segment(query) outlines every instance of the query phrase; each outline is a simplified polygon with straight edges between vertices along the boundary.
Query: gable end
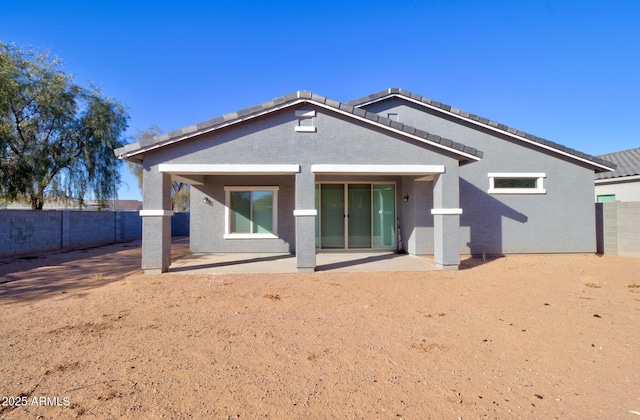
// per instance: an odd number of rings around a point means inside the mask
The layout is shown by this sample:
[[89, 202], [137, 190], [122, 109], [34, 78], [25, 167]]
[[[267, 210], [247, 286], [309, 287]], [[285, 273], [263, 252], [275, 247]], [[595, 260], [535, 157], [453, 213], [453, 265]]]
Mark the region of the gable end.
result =
[[595, 172], [605, 172], [614, 170], [617, 165], [598, 157], [592, 156], [576, 150], [505, 125], [461, 110], [399, 88], [391, 88], [347, 103], [355, 107], [363, 107], [367, 105], [394, 97], [406, 100], [462, 120], [507, 135], [520, 141], [524, 141], [530, 144], [561, 154], [588, 164], [594, 167]]
[[144, 153], [159, 148], [163, 147], [253, 119], [274, 112], [301, 104], [316, 106], [338, 113], [357, 120], [436, 147], [457, 155], [461, 164], [480, 160], [484, 156], [482, 152], [474, 148], [403, 124], [351, 105], [335, 101], [308, 91], [299, 91], [264, 103], [223, 115], [204, 122], [193, 125], [132, 144], [127, 145], [114, 151], [120, 159], [132, 161], [138, 163], [142, 162]]

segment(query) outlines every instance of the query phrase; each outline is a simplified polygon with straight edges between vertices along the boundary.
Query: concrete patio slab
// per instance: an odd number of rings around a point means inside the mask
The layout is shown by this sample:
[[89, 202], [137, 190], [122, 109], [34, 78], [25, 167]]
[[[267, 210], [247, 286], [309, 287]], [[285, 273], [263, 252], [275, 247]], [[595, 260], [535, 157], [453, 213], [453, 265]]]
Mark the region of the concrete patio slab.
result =
[[[228, 254], [191, 254], [180, 257], [172, 262], [169, 272], [185, 274], [226, 273], [296, 273], [296, 257], [291, 254], [265, 253], [259, 254], [245, 254], [232, 253]], [[402, 271], [427, 271], [438, 270], [431, 258], [385, 252], [330, 252], [316, 254], [316, 272], [379, 272]]]

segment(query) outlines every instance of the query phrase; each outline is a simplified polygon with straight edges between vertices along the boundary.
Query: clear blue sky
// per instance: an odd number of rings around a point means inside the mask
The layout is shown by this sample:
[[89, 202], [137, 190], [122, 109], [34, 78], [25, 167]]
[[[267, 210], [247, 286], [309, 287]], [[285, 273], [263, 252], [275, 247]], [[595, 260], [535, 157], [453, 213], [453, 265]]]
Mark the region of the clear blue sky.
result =
[[[94, 83], [127, 107], [131, 118], [129, 136], [154, 124], [168, 131], [253, 105], [303, 88], [344, 102], [391, 87], [399, 87], [593, 155], [640, 147], [640, 0], [566, 1], [455, 1], [376, 1], [174, 1], [98, 0], [64, 1], [0, 0], [0, 41], [49, 49], [64, 61], [66, 71], [73, 74], [79, 84]], [[125, 181], [118, 198], [140, 198], [137, 184], [124, 167]]]

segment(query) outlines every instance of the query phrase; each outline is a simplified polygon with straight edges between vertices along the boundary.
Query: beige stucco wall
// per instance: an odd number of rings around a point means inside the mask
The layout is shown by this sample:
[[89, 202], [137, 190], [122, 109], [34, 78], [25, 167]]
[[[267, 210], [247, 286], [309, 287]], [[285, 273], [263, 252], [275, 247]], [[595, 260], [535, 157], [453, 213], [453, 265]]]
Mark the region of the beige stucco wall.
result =
[[633, 201], [640, 201], [640, 179], [629, 182], [619, 182], [602, 184], [596, 183], [595, 188], [595, 199], [596, 203], [598, 195], [606, 195], [615, 194], [616, 201], [628, 202]]

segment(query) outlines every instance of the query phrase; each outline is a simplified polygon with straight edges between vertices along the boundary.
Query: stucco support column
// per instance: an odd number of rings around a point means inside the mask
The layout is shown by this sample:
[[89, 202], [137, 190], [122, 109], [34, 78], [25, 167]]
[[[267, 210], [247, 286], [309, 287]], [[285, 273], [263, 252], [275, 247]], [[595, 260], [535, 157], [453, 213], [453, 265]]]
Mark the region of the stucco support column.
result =
[[171, 209], [171, 175], [158, 172], [157, 166], [150, 168], [145, 168], [143, 175], [143, 209], [139, 213], [143, 217], [142, 230], [142, 268], [146, 274], [158, 274], [168, 271], [171, 261], [171, 217], [174, 213]]
[[413, 233], [411, 238], [412, 242], [408, 250], [409, 253], [415, 255], [425, 255], [430, 253], [430, 245], [434, 242], [429, 233], [429, 219], [431, 216], [428, 211], [433, 207], [430, 198], [431, 194], [432, 184], [424, 181], [413, 181], [413, 195], [409, 197], [410, 203], [413, 203], [414, 225]]
[[437, 266], [444, 270], [458, 270], [460, 262], [460, 216], [463, 210], [459, 208], [459, 186], [458, 167], [456, 161], [456, 165], [447, 166], [445, 173], [438, 175], [434, 181], [434, 189], [433, 194], [434, 206], [431, 212], [434, 218], [434, 261]]
[[311, 172], [310, 167], [307, 165], [301, 167], [301, 172], [296, 174], [295, 189], [295, 207], [294, 214], [296, 221], [295, 227], [296, 235], [296, 263], [298, 272], [305, 273], [315, 272], [316, 262], [315, 235], [315, 217], [317, 213], [315, 209], [315, 174]]

